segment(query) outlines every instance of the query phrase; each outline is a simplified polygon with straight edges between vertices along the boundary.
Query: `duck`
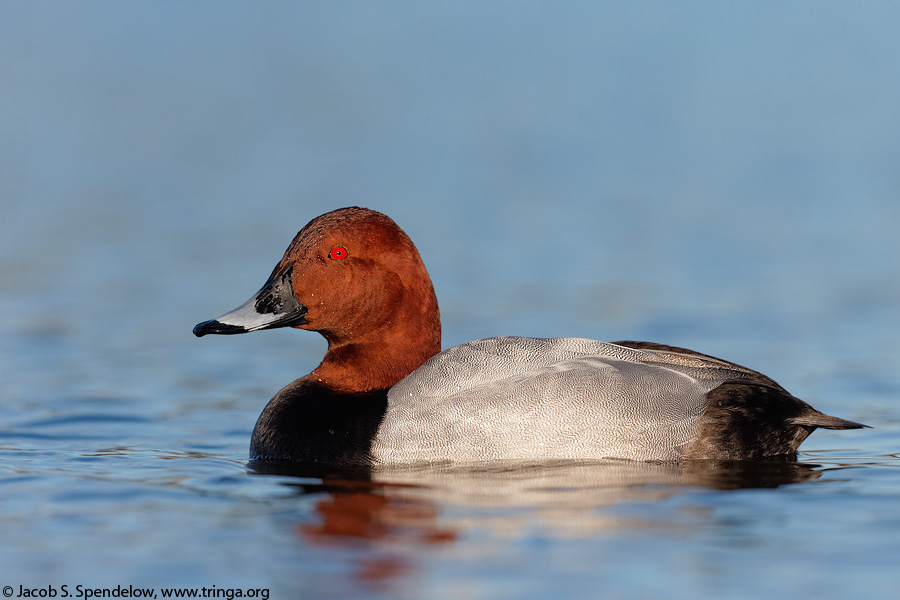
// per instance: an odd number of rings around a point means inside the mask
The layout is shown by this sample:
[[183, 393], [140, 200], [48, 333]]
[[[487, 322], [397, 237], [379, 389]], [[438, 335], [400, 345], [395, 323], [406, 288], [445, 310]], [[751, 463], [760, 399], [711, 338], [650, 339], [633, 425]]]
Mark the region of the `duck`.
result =
[[193, 327], [195, 336], [237, 334], [286, 327], [319, 332], [329, 344], [323, 360], [313, 371], [286, 385], [268, 402], [255, 424], [250, 441], [250, 462], [369, 467], [426, 463], [618, 459], [640, 461], [749, 460], [796, 455], [798, 447], [815, 429], [856, 429], [868, 426], [824, 414], [790, 393], [768, 376], [729, 361], [676, 346], [627, 340], [611, 343], [579, 338], [492, 337], [441, 350], [441, 317], [432, 281], [414, 242], [388, 215], [356, 206], [334, 210], [311, 220], [296, 235], [262, 287], [240, 307]]

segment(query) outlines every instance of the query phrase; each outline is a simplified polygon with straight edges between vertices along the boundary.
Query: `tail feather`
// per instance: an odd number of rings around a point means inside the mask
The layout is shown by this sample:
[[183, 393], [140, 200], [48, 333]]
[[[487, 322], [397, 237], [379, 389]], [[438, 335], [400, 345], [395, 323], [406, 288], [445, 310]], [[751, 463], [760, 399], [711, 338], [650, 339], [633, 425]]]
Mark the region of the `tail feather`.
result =
[[816, 427], [837, 430], [868, 428], [871, 426], [831, 416], [818, 412], [808, 414], [790, 418], [787, 421], [792, 424], [809, 427]]
[[715, 459], [751, 459], [795, 453], [802, 442], [817, 428], [838, 429], [855, 429], [867, 427], [863, 424], [826, 415], [776, 385], [753, 379], [728, 380], [707, 394], [707, 403], [697, 429], [696, 439], [683, 452], [684, 458]]

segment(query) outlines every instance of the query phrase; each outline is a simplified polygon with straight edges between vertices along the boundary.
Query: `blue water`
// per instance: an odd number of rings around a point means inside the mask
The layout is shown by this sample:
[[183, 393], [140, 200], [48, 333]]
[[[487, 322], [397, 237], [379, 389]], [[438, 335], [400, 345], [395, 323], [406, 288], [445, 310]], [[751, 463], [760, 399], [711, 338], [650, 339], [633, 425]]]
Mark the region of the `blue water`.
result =
[[[900, 268], [900, 44], [897, 5], [885, 2], [705, 3], [500, 2], [378, 3], [37, 3], [0, 3], [0, 586], [76, 591], [76, 586], [268, 590], [272, 597], [497, 598], [893, 598], [900, 583]], [[315, 367], [326, 346], [316, 334], [281, 330], [197, 341], [190, 327], [240, 304], [261, 285], [298, 228], [320, 213], [354, 203], [389, 213], [415, 240], [434, 280], [442, 311], [445, 346], [500, 334], [651, 340], [695, 348], [763, 371], [823, 411], [873, 425], [869, 431], [817, 432], [803, 445], [798, 464], [641, 465], [617, 462], [387, 470], [366, 483], [343, 474], [256, 474], [245, 466], [250, 431], [265, 402], [283, 385]]]

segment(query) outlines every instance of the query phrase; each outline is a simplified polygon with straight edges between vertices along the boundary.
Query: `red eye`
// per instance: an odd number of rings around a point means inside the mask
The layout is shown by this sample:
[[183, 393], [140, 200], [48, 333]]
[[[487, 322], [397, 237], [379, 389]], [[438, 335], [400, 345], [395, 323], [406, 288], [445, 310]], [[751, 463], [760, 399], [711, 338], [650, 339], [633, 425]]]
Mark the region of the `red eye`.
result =
[[345, 259], [348, 255], [348, 250], [344, 247], [339, 245], [332, 248], [329, 253], [329, 258], [336, 261], [340, 261]]

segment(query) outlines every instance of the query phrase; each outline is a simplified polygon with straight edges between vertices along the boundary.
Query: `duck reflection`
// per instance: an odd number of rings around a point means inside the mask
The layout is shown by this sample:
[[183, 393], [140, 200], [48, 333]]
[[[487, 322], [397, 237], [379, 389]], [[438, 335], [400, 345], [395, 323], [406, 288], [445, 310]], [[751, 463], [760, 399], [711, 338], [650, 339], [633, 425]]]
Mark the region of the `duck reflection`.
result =
[[[323, 496], [316, 507], [320, 522], [305, 529], [308, 535], [379, 539], [398, 536], [427, 543], [442, 543], [454, 540], [460, 528], [440, 512], [449, 507], [476, 510], [480, 508], [509, 508], [497, 514], [510, 526], [532, 525], [536, 517], [545, 517], [544, 523], [555, 533], [565, 533], [577, 521], [574, 531], [583, 532], [586, 518], [593, 524], [592, 530], [634, 525], [605, 517], [602, 508], [629, 502], [661, 500], [683, 492], [687, 487], [701, 487], [718, 490], [772, 488], [816, 479], [822, 475], [817, 466], [785, 459], [758, 461], [725, 461], [705, 460], [676, 463], [653, 463], [618, 460], [582, 462], [526, 463], [494, 463], [458, 466], [453, 465], [402, 466], [342, 470], [293, 464], [251, 463], [250, 467], [255, 473], [285, 475], [298, 479], [284, 483], [303, 495], [314, 494]], [[489, 515], [479, 515], [479, 519], [491, 519]]]
[[450, 545], [466, 534], [480, 532], [506, 539], [522, 536], [539, 528], [544, 536], [573, 538], [608, 534], [614, 531], [693, 528], [696, 520], [665, 511], [627, 510], [634, 506], [645, 506], [700, 489], [723, 490], [771, 488], [813, 480], [822, 476], [818, 466], [785, 459], [758, 461], [687, 461], [680, 463], [653, 463], [618, 460], [584, 462], [526, 463], [498, 463], [460, 466], [450, 465], [402, 466], [341, 470], [307, 466], [263, 463], [249, 465], [256, 473], [289, 476], [296, 479], [284, 482], [299, 495], [317, 495], [315, 522], [298, 525], [296, 532], [309, 544], [374, 543], [391, 542], [379, 551], [366, 553], [355, 567], [358, 584], [383, 584], [410, 571], [415, 560], [415, 550]]

